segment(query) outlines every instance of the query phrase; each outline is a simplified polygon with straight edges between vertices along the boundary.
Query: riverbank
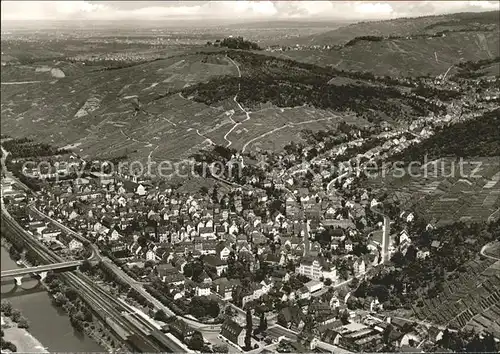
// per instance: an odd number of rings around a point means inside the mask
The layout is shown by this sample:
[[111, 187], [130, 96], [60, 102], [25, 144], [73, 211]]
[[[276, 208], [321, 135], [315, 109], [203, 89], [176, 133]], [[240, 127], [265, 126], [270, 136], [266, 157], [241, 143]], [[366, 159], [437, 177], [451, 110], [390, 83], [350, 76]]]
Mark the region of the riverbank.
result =
[[[2, 321], [3, 339], [8, 342], [10, 342], [15, 345], [17, 352], [26, 353], [50, 353], [43, 344], [29, 332], [29, 330], [25, 328], [19, 328], [17, 323], [7, 316], [2, 312]], [[2, 237], [1, 240], [1, 248], [7, 250], [12, 246], [6, 239]]]
[[12, 246], [13, 246], [6, 238], [2, 237], [1, 238], [1, 247], [6, 250], [9, 254], [11, 260], [16, 262], [17, 267], [23, 267], [25, 268], [34, 266], [27, 259], [26, 261], [24, 250], [23, 253], [19, 254], [19, 259], [13, 258], [11, 251]]
[[[54, 303], [55, 295], [49, 291], [49, 283], [38, 279], [23, 279], [22, 285], [3, 283], [2, 288], [2, 299], [9, 298], [13, 305], [29, 315], [30, 321], [30, 331], [34, 335], [19, 331], [14, 327], [8, 332], [14, 346], [18, 342], [23, 343], [15, 349], [19, 352], [102, 352], [105, 347], [108, 351], [121, 350], [121, 343], [106, 324], [93, 316], [87, 305], [79, 297], [73, 302], [79, 310], [74, 317], [68, 316], [68, 308], [63, 309]], [[17, 262], [6, 248], [2, 247], [1, 251], [2, 271], [19, 268], [26, 265]], [[15, 235], [2, 222], [2, 246], [7, 244], [3, 238]], [[5, 207], [3, 198], [0, 198], [2, 209], [2, 218], [13, 219]], [[5, 159], [8, 153], [2, 146], [2, 164], [5, 165]], [[30, 189], [14, 178], [18, 185], [30, 193]], [[83, 321], [80, 318], [82, 314], [91, 320]], [[17, 239], [10, 238], [9, 241], [18, 244]], [[46, 350], [41, 342], [49, 345]], [[73, 293], [77, 293], [79, 289], [72, 289]], [[25, 244], [20, 241], [20, 245], [24, 248]], [[9, 176], [9, 170], [4, 172]], [[41, 338], [40, 342], [35, 338]]]
[[34, 337], [27, 329], [18, 328], [16, 323], [14, 322], [8, 317], [2, 315], [3, 322], [2, 329], [4, 333], [4, 340], [12, 343], [17, 347], [17, 352], [24, 353], [49, 353], [39, 340]]
[[[52, 294], [47, 291], [46, 284], [39, 284], [39, 280], [26, 278], [23, 282], [23, 288], [16, 290], [14, 284], [2, 284], [2, 298], [6, 297], [13, 307], [25, 313], [30, 325], [29, 332], [18, 328], [4, 329], [5, 340], [13, 343], [17, 348], [17, 352], [32, 352], [39, 353], [76, 351], [81, 352], [98, 352], [109, 351], [109, 346], [103, 345], [108, 337], [92, 339], [93, 335], [98, 336], [101, 332], [85, 335], [74, 330], [66, 313], [60, 308], [54, 307]], [[2, 246], [7, 246], [0, 248], [2, 255], [2, 271], [22, 267], [10, 258], [7, 247], [11, 243], [2, 237]], [[96, 330], [100, 329], [101, 325], [96, 325]], [[18, 291], [20, 295], [12, 295]], [[45, 344], [49, 347], [44, 349]]]

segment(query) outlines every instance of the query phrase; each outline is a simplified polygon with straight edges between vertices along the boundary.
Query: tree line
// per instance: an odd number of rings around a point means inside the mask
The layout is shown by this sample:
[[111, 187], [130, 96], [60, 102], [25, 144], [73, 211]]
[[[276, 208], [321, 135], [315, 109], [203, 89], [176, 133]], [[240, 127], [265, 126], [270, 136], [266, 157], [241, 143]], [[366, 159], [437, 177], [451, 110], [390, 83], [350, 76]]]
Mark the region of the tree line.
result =
[[329, 109], [354, 112], [361, 115], [374, 111], [382, 113], [396, 120], [403, 120], [413, 116], [421, 116], [433, 112], [440, 115], [445, 109], [417, 97], [409, 97], [394, 88], [366, 86], [346, 85], [339, 86], [329, 85], [326, 77], [311, 73], [296, 75], [291, 75], [284, 73], [269, 75], [259, 74], [240, 78], [230, 77], [223, 77], [215, 78], [208, 82], [194, 85], [183, 90], [184, 95], [192, 96], [194, 100], [209, 105], [232, 98], [238, 93], [238, 99], [241, 104], [247, 107], [254, 107], [260, 104], [269, 102], [279, 107], [293, 107], [308, 105], [323, 109]]
[[225, 38], [221, 41], [222, 40], [216, 40], [215, 43], [207, 42], [207, 46], [214, 46], [225, 47], [230, 49], [251, 50], [261, 50], [260, 46], [257, 43], [247, 40], [240, 36], [236, 37], [229, 37]]
[[2, 143], [5, 149], [10, 152], [12, 158], [18, 158], [35, 157], [48, 156], [59, 155], [63, 154], [70, 153], [70, 150], [58, 148], [53, 146], [49, 144], [41, 143], [35, 143], [32, 139], [26, 138], [22, 138], [18, 139], [13, 139]]

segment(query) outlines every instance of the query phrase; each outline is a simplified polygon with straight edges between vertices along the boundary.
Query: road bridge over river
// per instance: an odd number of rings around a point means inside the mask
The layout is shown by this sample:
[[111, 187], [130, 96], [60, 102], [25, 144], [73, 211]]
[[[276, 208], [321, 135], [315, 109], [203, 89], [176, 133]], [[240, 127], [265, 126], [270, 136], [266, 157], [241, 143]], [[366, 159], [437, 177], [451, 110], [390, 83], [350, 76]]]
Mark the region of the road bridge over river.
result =
[[57, 263], [42, 265], [33, 267], [21, 268], [3, 271], [0, 273], [0, 277], [2, 280], [9, 277], [11, 278], [15, 278], [17, 285], [21, 285], [23, 276], [30, 274], [36, 274], [40, 276], [42, 280], [46, 277], [48, 271], [68, 271], [76, 269], [79, 266], [83, 264], [83, 260], [76, 260], [72, 261]]

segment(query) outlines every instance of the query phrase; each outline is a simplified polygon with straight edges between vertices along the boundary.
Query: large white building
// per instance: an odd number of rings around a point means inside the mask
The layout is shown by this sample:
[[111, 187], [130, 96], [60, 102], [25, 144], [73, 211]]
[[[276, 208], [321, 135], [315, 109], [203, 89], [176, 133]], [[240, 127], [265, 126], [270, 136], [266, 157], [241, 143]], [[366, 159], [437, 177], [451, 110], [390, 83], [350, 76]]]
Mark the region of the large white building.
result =
[[322, 267], [318, 261], [319, 260], [305, 259], [304, 259], [296, 269], [295, 271], [298, 275], [299, 274], [303, 275], [313, 280], [319, 280], [322, 276]]

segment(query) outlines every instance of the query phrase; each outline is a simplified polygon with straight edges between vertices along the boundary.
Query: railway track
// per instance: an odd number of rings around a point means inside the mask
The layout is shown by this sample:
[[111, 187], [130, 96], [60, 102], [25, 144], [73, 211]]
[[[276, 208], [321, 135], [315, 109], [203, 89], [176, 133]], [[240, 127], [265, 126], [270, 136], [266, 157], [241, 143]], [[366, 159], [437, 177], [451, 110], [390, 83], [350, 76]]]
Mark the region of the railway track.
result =
[[[80, 273], [65, 273], [60, 275], [69, 285], [78, 290], [79, 295], [93, 310], [98, 315], [109, 325], [117, 335], [129, 344], [133, 346], [135, 350], [142, 352], [154, 351], [159, 352], [171, 350], [166, 344], [170, 342], [164, 338], [160, 341], [154, 337], [151, 338], [135, 325], [126, 318], [120, 310], [127, 311], [124, 305], [115, 298], [94, 283], [91, 279]], [[62, 262], [64, 260], [45, 246], [26, 234], [26, 231], [20, 227], [2, 207], [2, 220], [17, 237], [25, 242], [26, 246], [34, 252], [46, 263]], [[132, 342], [128, 339], [133, 336]], [[160, 337], [157, 333], [155, 337]]]

